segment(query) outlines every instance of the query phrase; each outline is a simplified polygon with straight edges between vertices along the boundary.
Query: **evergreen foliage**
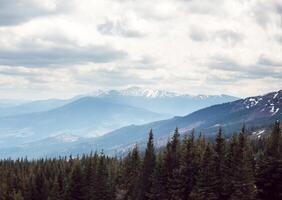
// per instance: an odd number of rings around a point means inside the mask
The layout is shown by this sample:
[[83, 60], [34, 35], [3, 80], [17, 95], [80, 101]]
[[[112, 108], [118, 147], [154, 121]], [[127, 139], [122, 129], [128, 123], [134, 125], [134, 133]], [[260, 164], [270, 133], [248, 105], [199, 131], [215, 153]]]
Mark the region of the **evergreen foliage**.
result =
[[244, 126], [241, 132], [229, 138], [225, 138], [220, 128], [214, 141], [206, 139], [202, 134], [195, 138], [194, 131], [189, 135], [182, 137], [177, 128], [164, 149], [156, 150], [154, 145], [153, 130], [150, 131], [146, 149], [144, 153], [139, 150], [137, 145], [122, 158], [109, 157], [103, 154], [93, 153], [75, 158], [71, 157], [33, 160], [22, 159], [14, 160], [8, 159], [0, 161], [0, 200], [218, 200], [251, 200], [255, 199], [268, 200], [282, 200], [282, 140], [280, 123], [276, 122], [269, 137], [251, 141]]

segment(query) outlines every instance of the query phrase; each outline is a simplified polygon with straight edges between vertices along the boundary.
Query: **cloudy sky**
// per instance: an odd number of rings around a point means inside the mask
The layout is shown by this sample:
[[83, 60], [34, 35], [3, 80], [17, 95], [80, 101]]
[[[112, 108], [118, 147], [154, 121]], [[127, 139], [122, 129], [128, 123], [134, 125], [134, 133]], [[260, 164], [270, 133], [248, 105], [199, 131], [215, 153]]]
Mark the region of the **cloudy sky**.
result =
[[0, 0], [0, 98], [25, 98], [35, 99], [56, 97], [64, 98], [83, 93], [87, 93], [97, 89], [115, 89], [135, 86], [194, 94], [219, 94], [224, 93], [243, 97], [265, 93], [271, 91], [282, 89], [282, 2], [277, 0], [150, 0]]

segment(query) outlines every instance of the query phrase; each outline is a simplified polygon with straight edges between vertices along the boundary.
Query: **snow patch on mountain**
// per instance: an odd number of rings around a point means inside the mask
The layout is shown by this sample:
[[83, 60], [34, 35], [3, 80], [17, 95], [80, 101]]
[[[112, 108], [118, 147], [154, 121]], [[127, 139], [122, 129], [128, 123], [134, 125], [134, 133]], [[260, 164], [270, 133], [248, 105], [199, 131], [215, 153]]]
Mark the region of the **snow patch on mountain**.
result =
[[179, 93], [166, 91], [162, 90], [154, 89], [147, 89], [139, 87], [128, 87], [130, 88], [119, 90], [98, 90], [91, 93], [90, 96], [96, 96], [100, 97], [112, 95], [123, 96], [143, 97], [149, 98], [153, 98], [172, 97], [179, 97], [183, 96], [188, 97], [201, 99], [202, 100], [213, 97], [228, 97], [228, 96], [223, 94], [219, 95], [192, 95], [184, 93], [183, 94]]
[[280, 90], [280, 91], [267, 94], [263, 96], [251, 97], [244, 99], [243, 100], [242, 107], [246, 109], [259, 109], [259, 112], [262, 113], [268, 114], [272, 116], [273, 116], [279, 113], [279, 111], [281, 112], [280, 108], [282, 104], [282, 90]]
[[253, 135], [258, 138], [262, 138], [261, 137], [265, 132], [264, 128], [263, 130], [259, 130], [252, 133], [252, 135]]
[[280, 108], [276, 108], [275, 110], [274, 105], [271, 110], [272, 114], [272, 116], [278, 113], [279, 109]]

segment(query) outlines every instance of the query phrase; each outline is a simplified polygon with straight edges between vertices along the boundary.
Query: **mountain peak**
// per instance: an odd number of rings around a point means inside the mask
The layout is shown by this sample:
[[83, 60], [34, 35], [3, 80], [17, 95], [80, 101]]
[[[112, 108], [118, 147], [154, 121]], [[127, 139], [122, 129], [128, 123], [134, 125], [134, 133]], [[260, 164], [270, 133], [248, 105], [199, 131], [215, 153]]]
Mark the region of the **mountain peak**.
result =
[[157, 89], [151, 89], [134, 86], [133, 87], [129, 87], [125, 89], [117, 90], [99, 90], [95, 91], [90, 94], [92, 96], [97, 96], [101, 97], [106, 96], [129, 96], [138, 97], [155, 98], [174, 97], [179, 97], [183, 96], [192, 98], [196, 98], [201, 100], [212, 97], [223, 97], [227, 98], [231, 96], [229, 96], [224, 94], [218, 95], [206, 95], [202, 94], [198, 95], [192, 95], [185, 93], [181, 93], [173, 92]]
[[99, 91], [92, 93], [96, 96], [105, 96], [109, 95], [120, 96], [130, 96], [141, 97], [152, 98], [165, 97], [169, 97], [180, 96], [182, 95], [172, 92], [165, 91], [163, 90], [151, 89], [147, 89], [135, 86], [134, 87], [130, 87], [125, 89], [117, 90], [106, 90], [108, 91], [97, 90]]
[[169, 97], [176, 96], [180, 96], [179, 94], [162, 90], [150, 89], [146, 89], [138, 87], [129, 87], [129, 88], [122, 90], [120, 90], [120, 93], [127, 96], [142, 96], [150, 98], [163, 97]]
[[243, 105], [245, 109], [259, 109], [259, 112], [262, 113], [267, 113], [273, 116], [279, 113], [281, 105], [282, 105], [282, 90], [280, 90], [276, 92], [272, 92], [262, 96], [259, 96], [249, 97], [242, 100], [243, 101], [242, 105]]

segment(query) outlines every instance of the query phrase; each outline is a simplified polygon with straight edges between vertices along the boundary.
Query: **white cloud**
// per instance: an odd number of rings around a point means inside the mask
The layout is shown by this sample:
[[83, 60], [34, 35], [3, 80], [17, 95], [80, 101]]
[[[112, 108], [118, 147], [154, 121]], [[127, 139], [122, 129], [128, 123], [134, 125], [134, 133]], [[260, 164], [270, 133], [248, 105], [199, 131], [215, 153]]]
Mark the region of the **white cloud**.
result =
[[278, 1], [272, 0], [266, 2], [259, 0], [218, 0], [214, 1], [204, 0], [107, 0], [101, 1], [83, 0], [57, 0], [26, 0], [13, 3], [5, 0], [1, 0], [0, 16], [0, 96], [5, 95], [10, 98], [37, 98], [69, 96], [99, 88], [117, 88], [135, 85], [191, 93], [207, 93], [211, 94], [226, 93], [239, 96], [253, 95], [279, 89], [282, 76], [282, 47], [281, 39], [282, 31], [282, 5]]

